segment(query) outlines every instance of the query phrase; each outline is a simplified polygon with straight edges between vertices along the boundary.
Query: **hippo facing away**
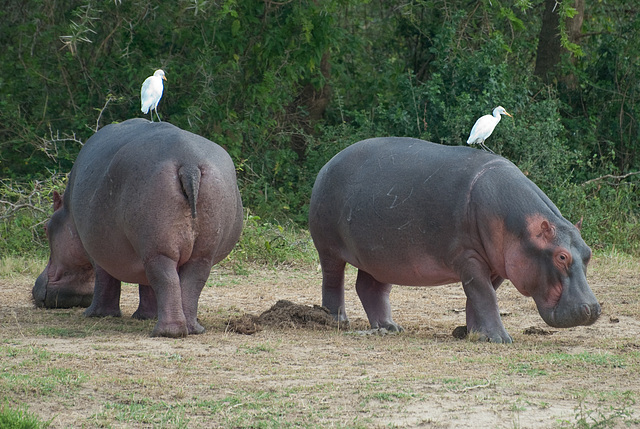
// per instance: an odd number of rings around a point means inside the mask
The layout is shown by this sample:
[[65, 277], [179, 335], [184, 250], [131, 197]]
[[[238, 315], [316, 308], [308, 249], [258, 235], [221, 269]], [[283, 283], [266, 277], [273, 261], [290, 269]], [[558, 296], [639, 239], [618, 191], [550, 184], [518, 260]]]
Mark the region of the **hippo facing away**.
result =
[[533, 297], [543, 321], [554, 327], [569, 327], [594, 323], [600, 315], [601, 309], [586, 280], [586, 269], [592, 253], [580, 236], [579, 229], [564, 218], [548, 197], [513, 164], [500, 156], [466, 147], [450, 147], [410, 138], [375, 138], [356, 143], [339, 153], [322, 168], [313, 187], [309, 211], [309, 228], [320, 259], [323, 275], [322, 289], [323, 303], [337, 320], [347, 320], [344, 304], [344, 271], [346, 262], [358, 268], [356, 289], [372, 328], [401, 329], [392, 319], [389, 298], [391, 284], [418, 286], [430, 286], [461, 282], [467, 297], [466, 314], [468, 332], [476, 332], [480, 339], [495, 342], [512, 342], [501, 321], [495, 291], [504, 279], [509, 279], [522, 294]]
[[237, 185], [234, 165], [226, 151], [213, 142], [164, 122], [153, 123], [143, 119], [133, 119], [104, 127], [88, 140], [80, 152], [70, 174], [64, 196], [54, 195], [54, 212], [46, 227], [51, 252], [48, 265], [36, 281], [32, 293], [37, 306], [50, 307], [91, 306], [84, 312], [88, 316], [120, 316], [120, 281], [138, 283], [140, 287], [140, 306], [133, 316], [139, 318], [159, 318], [152, 335], [176, 337], [205, 331], [197, 320], [198, 299], [213, 265], [228, 255], [239, 238], [242, 226], [242, 204]]

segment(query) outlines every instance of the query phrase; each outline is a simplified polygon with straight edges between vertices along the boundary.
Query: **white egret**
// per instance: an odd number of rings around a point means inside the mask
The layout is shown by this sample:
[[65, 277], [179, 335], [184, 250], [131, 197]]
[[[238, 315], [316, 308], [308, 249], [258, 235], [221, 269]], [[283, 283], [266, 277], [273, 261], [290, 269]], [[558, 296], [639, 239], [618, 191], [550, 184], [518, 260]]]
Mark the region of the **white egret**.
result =
[[158, 104], [163, 94], [163, 84], [162, 80], [166, 81], [165, 72], [159, 69], [154, 72], [153, 76], [148, 77], [143, 83], [141, 89], [141, 111], [146, 114], [151, 110], [151, 121], [153, 121], [153, 111], [154, 109], [160, 122], [161, 120], [157, 111]]
[[494, 152], [485, 146], [484, 142], [492, 133], [496, 126], [500, 122], [502, 114], [512, 117], [502, 106], [498, 106], [493, 110], [492, 115], [485, 115], [479, 118], [475, 123], [470, 133], [467, 144], [478, 144], [487, 151], [494, 153]]

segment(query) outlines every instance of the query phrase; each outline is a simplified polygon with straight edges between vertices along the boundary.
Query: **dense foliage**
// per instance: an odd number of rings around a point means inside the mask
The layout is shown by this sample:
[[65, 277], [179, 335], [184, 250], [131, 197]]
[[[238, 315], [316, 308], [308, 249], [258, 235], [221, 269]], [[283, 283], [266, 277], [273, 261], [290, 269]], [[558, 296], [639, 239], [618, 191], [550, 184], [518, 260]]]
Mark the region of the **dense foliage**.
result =
[[[42, 243], [41, 230], [33, 227], [44, 220], [51, 189], [65, 189], [61, 174], [68, 172], [83, 142], [103, 125], [143, 115], [139, 109], [140, 83], [157, 68], [164, 68], [168, 79], [159, 109], [162, 119], [224, 145], [236, 162], [244, 204], [258, 217], [281, 222], [290, 218], [304, 228], [310, 190], [318, 170], [335, 152], [362, 138], [389, 135], [413, 136], [449, 145], [464, 144], [474, 120], [501, 103], [515, 118], [504, 118], [487, 144], [515, 163], [551, 197], [570, 220], [584, 219], [583, 236], [592, 247], [616, 247], [640, 253], [640, 145], [639, 138], [640, 98], [640, 7], [635, 0], [559, 2], [551, 28], [544, 12], [550, 0], [368, 0], [219, 0], [130, 0], [8, 0], [0, 13], [0, 114], [0, 248], [7, 252], [25, 251], [31, 241]], [[551, 63], [539, 61], [551, 49]]]

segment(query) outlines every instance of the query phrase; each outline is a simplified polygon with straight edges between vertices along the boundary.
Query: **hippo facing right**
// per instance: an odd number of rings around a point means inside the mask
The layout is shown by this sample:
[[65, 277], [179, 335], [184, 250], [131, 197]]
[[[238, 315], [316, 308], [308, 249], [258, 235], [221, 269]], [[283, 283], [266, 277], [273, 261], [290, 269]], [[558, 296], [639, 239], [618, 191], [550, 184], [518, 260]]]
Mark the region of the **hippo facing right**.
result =
[[466, 314], [468, 331], [477, 333], [480, 339], [496, 342], [513, 342], [501, 322], [495, 290], [508, 278], [522, 294], [533, 297], [543, 321], [554, 327], [568, 327], [592, 324], [598, 319], [601, 309], [586, 280], [586, 270], [592, 252], [580, 236], [579, 227], [566, 220], [548, 197], [513, 164], [500, 156], [471, 148], [445, 146], [410, 138], [375, 138], [356, 143], [339, 153], [321, 169], [313, 188], [309, 210], [309, 228], [320, 259], [323, 275], [322, 289], [323, 303], [338, 320], [347, 321], [344, 305], [344, 271], [346, 262], [358, 268], [356, 290], [373, 328], [401, 329], [392, 319], [389, 298], [391, 285], [432, 286], [461, 282], [467, 297]]

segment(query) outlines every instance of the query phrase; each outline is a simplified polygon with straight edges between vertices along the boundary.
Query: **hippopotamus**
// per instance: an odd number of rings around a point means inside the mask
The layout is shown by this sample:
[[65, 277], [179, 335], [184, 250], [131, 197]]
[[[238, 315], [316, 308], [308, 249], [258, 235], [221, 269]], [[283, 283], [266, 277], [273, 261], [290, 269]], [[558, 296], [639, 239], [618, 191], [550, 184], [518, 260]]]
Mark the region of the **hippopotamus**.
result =
[[32, 293], [36, 306], [51, 308], [89, 305], [84, 314], [88, 316], [120, 316], [121, 281], [139, 284], [140, 304], [133, 317], [144, 319], [157, 317], [157, 322], [152, 332], [154, 336], [180, 337], [205, 331], [197, 319], [198, 300], [213, 265], [227, 256], [238, 241], [242, 227], [242, 203], [237, 184], [234, 164], [226, 151], [211, 141], [165, 122], [153, 123], [141, 117], [103, 127], [87, 140], [79, 153], [71, 171], [63, 196], [53, 193], [54, 212], [46, 227], [50, 250], [49, 262], [36, 281]]
[[385, 328], [390, 331], [403, 330], [392, 318], [389, 296], [392, 285], [431, 286], [461, 282], [466, 296], [466, 328], [476, 339], [500, 343], [513, 342], [501, 320], [495, 292], [504, 279], [509, 279], [521, 294], [532, 297], [543, 320], [550, 326], [563, 328], [595, 323], [602, 310], [587, 282], [586, 271], [592, 252], [580, 235], [581, 222], [575, 225], [566, 220], [548, 197], [511, 162], [500, 156], [468, 147], [441, 145], [417, 139], [388, 137], [365, 140], [352, 145], [337, 154], [320, 170], [313, 188], [309, 208], [309, 228], [322, 268], [322, 303], [337, 320], [348, 322], [344, 306], [344, 272], [346, 262], [357, 268], [356, 290], [372, 328]]

